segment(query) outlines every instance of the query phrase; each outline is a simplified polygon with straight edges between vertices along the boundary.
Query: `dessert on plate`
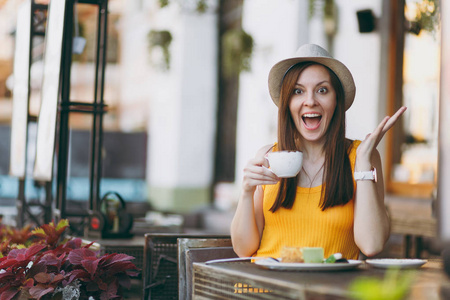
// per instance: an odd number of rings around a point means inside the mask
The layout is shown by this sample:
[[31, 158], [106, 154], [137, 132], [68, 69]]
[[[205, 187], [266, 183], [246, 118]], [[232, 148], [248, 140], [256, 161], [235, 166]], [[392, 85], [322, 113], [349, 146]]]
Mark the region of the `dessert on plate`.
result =
[[324, 249], [320, 247], [299, 247], [285, 246], [281, 249], [280, 256], [280, 261], [283, 263], [348, 263], [347, 259], [343, 258], [342, 253], [337, 253], [333, 254], [326, 258], [324, 258]]
[[304, 262], [303, 255], [301, 249], [301, 247], [290, 247], [284, 246], [281, 250], [280, 255], [281, 258], [281, 262], [286, 263], [300, 263]]

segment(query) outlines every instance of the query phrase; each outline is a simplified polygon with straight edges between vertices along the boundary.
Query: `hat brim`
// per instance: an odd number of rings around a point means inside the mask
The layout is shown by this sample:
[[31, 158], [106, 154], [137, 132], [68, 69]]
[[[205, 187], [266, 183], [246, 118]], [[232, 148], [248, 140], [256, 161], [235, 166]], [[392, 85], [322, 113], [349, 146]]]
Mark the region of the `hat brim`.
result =
[[339, 79], [344, 90], [345, 100], [345, 110], [348, 110], [352, 104], [354, 100], [356, 89], [352, 74], [351, 73], [346, 66], [336, 59], [328, 57], [297, 57], [283, 60], [274, 65], [270, 71], [268, 81], [270, 95], [274, 103], [278, 106], [282, 81], [288, 69], [294, 65], [303, 62], [315, 62], [324, 65], [333, 71]]

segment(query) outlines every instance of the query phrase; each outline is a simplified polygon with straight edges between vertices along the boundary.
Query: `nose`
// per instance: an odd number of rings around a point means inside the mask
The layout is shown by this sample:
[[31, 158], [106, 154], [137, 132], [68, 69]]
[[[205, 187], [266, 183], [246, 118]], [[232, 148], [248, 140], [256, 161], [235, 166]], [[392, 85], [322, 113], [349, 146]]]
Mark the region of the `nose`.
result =
[[316, 105], [316, 101], [315, 96], [313, 92], [308, 92], [305, 100], [304, 105], [308, 106], [312, 106]]

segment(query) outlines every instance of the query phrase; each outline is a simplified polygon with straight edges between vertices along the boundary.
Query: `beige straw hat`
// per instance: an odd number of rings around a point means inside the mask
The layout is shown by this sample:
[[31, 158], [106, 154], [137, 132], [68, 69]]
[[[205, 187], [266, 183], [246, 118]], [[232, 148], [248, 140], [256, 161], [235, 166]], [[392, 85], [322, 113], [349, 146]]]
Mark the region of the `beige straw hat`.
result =
[[356, 89], [352, 75], [346, 66], [339, 61], [331, 57], [331, 56], [326, 50], [319, 46], [314, 44], [305, 44], [298, 49], [294, 57], [283, 60], [274, 65], [270, 71], [268, 81], [270, 95], [275, 104], [278, 106], [281, 87], [284, 77], [289, 70], [295, 65], [301, 62], [309, 61], [319, 63], [327, 67], [333, 71], [339, 79], [344, 90], [345, 98], [345, 110], [347, 110], [352, 104], [354, 100]]

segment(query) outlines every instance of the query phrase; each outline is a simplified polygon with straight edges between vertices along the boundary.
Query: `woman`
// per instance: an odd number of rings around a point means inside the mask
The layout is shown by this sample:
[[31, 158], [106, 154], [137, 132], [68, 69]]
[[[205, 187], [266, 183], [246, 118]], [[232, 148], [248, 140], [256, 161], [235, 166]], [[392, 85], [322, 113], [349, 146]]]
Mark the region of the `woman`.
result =
[[[250, 160], [245, 168], [242, 189], [236, 212], [231, 225], [231, 234], [234, 250], [240, 256], [264, 256], [279, 257], [282, 246], [313, 247], [323, 247], [326, 256], [339, 252], [349, 259], [357, 259], [360, 251], [367, 256], [373, 256], [381, 251], [389, 235], [389, 220], [384, 204], [384, 189], [380, 156], [376, 147], [386, 132], [391, 128], [407, 108], [402, 107], [391, 117], [386, 117], [373, 132], [362, 141], [352, 141], [345, 138], [345, 112], [353, 102], [355, 94], [355, 85], [350, 71], [340, 62], [332, 58], [327, 51], [317, 45], [309, 44], [299, 48], [295, 57], [281, 61], [272, 68], [269, 74], [269, 91], [274, 102], [278, 107], [278, 143], [261, 148], [254, 158]], [[278, 150], [303, 151], [303, 166], [296, 178], [279, 178], [268, 169], [269, 165], [265, 157], [268, 152]]]

